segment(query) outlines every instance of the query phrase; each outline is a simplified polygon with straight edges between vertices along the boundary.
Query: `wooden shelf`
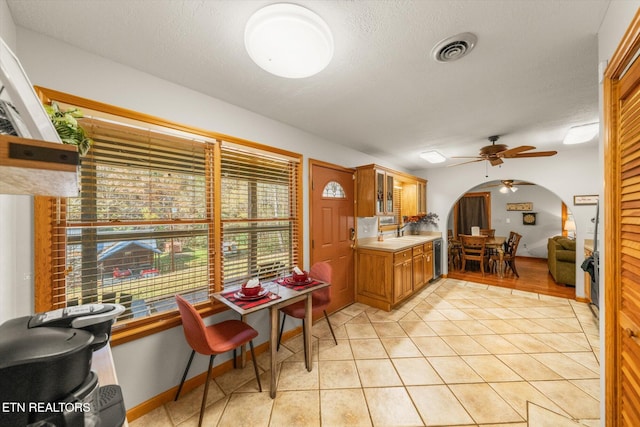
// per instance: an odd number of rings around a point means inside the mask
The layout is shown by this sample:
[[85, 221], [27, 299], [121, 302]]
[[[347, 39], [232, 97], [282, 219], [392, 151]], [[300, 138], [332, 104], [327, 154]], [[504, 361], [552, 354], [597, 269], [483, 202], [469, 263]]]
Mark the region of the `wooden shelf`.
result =
[[30, 139], [21, 138], [8, 135], [0, 135], [0, 194], [42, 195], [47, 196], [73, 197], [78, 195], [78, 172], [79, 157], [76, 146]]

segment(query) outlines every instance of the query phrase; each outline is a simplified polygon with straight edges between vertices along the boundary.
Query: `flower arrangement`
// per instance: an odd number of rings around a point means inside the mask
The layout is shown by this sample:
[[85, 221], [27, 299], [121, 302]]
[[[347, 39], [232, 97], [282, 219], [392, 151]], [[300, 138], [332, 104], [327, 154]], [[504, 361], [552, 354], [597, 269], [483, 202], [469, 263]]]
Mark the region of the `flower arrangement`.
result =
[[437, 225], [439, 220], [438, 214], [430, 212], [425, 215], [408, 216], [404, 216], [403, 219], [404, 223], [417, 224], [428, 224]]

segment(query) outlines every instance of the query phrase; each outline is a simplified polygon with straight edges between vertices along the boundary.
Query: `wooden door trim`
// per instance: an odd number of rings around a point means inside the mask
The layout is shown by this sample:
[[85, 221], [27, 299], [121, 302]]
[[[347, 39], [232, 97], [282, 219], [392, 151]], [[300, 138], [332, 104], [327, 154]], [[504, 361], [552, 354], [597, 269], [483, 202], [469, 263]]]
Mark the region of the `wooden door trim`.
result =
[[[308, 161], [308, 170], [309, 178], [308, 183], [309, 205], [309, 228], [313, 222], [313, 197], [311, 197], [313, 189], [313, 166], [320, 166], [326, 168], [333, 169], [342, 172], [351, 173], [354, 177], [354, 190], [353, 195], [354, 199], [353, 202], [355, 203], [355, 169], [342, 166], [318, 160], [310, 158]], [[313, 253], [312, 249], [311, 229], [309, 229], [309, 251], [310, 257], [309, 262], [313, 265], [313, 258], [312, 260]], [[355, 215], [355, 205], [354, 206], [354, 217]]]
[[454, 236], [458, 236], [459, 233], [457, 229], [458, 218], [460, 213], [459, 212], [459, 202], [462, 198], [469, 197], [484, 197], [486, 201], [485, 206], [485, 211], [487, 218], [489, 228], [491, 228], [491, 192], [467, 192], [457, 200], [454, 205], [454, 209], [453, 230]]
[[619, 114], [618, 101], [621, 89], [618, 81], [622, 76], [640, 48], [640, 12], [638, 10], [611, 59], [605, 72], [603, 86], [604, 115], [603, 135], [605, 172], [604, 177], [604, 224], [604, 283], [602, 287], [604, 289], [605, 327], [604, 339], [605, 351], [605, 394], [605, 426], [613, 427], [617, 425], [620, 414], [619, 399], [621, 382], [617, 357], [617, 350], [620, 344], [619, 325], [620, 291], [617, 287], [621, 280], [618, 266], [620, 249], [620, 225], [616, 218], [621, 199], [620, 180], [619, 136], [617, 126], [617, 118]]

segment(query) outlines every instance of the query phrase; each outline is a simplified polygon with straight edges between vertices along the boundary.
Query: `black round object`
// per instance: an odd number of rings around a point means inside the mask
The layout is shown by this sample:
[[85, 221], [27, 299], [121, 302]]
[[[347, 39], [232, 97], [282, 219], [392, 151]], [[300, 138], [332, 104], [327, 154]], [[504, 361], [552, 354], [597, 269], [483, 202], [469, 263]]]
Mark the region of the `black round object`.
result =
[[78, 388], [87, 378], [90, 372], [92, 357], [91, 343], [94, 339], [93, 335], [86, 331], [71, 328], [41, 327], [29, 329], [28, 324], [30, 316], [10, 320], [0, 325], [0, 402], [15, 402], [15, 411], [0, 412], [0, 425], [25, 425], [28, 417], [29, 406], [41, 402], [54, 402], [62, 400], [72, 391]]

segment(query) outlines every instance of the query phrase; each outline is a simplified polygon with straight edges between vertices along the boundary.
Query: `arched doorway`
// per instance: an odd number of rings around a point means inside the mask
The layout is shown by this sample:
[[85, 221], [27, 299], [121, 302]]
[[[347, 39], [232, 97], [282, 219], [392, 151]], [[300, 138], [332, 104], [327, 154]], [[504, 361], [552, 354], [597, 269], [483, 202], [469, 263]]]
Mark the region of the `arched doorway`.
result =
[[[480, 227], [494, 230], [495, 236], [508, 237], [512, 231], [522, 236], [517, 251], [518, 278], [509, 269], [503, 278], [492, 275], [481, 276], [472, 272], [462, 273], [453, 269], [448, 273], [448, 277], [477, 281], [488, 284], [575, 299], [576, 269], [580, 267], [582, 256], [578, 256], [575, 239], [575, 220], [571, 230], [566, 229], [566, 225], [571, 225], [573, 214], [569, 208], [558, 195], [544, 187], [528, 181], [527, 180], [492, 180], [471, 187], [457, 199], [450, 209], [447, 217], [447, 229], [457, 235], [460, 225], [471, 222], [461, 220], [460, 216], [481, 208], [479, 204], [466, 211], [460, 207], [460, 202], [466, 199], [467, 195], [481, 195], [486, 202], [483, 213], [477, 218], [485, 218], [487, 223], [478, 223]], [[556, 237], [561, 238], [562, 247], [556, 252]], [[450, 256], [454, 256], [455, 251], [448, 251]], [[553, 255], [549, 259], [549, 249]], [[448, 263], [452, 268], [456, 263]], [[567, 237], [571, 233], [571, 238]]]

